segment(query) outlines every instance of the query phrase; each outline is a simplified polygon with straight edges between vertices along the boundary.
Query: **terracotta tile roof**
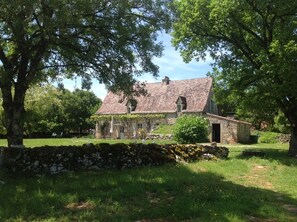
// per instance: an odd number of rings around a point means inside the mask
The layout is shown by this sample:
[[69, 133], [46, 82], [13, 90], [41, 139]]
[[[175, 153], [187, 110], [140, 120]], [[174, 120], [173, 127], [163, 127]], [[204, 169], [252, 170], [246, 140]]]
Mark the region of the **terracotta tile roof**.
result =
[[206, 118], [207, 117], [211, 117], [224, 120], [236, 123], [242, 123], [240, 124], [251, 125], [249, 126], [253, 125], [251, 123], [239, 120], [233, 119], [226, 117], [221, 116], [209, 113], [205, 113]]
[[[211, 91], [212, 85], [212, 79], [207, 77], [208, 78], [200, 78], [184, 80], [176, 80], [174, 81], [170, 80], [168, 84], [160, 82], [156, 83], [147, 83], [145, 87], [148, 93], [148, 95], [133, 98], [137, 101], [137, 105], [135, 111], [130, 113], [173, 113], [177, 111], [177, 106], [176, 102], [179, 96], [186, 98], [187, 106], [186, 112], [200, 112], [205, 111], [209, 95]], [[104, 100], [102, 105], [96, 114], [123, 114], [127, 113], [127, 99], [122, 100], [120, 95], [117, 95], [109, 91]]]

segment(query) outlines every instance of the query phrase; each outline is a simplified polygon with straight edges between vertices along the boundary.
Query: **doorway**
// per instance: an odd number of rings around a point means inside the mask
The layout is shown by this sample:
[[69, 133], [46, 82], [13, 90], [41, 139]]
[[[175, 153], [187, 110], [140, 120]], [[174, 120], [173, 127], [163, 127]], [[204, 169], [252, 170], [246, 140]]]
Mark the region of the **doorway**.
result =
[[216, 142], [219, 143], [221, 142], [221, 129], [220, 124], [212, 124], [212, 142]]

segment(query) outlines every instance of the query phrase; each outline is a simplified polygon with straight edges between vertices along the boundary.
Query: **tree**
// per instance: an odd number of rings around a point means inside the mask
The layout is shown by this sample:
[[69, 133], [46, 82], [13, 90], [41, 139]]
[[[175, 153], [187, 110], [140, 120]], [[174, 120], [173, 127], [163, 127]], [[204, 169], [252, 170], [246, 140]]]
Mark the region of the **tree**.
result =
[[214, 96], [218, 106], [219, 111], [221, 115], [225, 116], [230, 113], [235, 113], [235, 118], [239, 118], [239, 119], [247, 121], [253, 124], [256, 129], [262, 129], [263, 124], [271, 126], [274, 124], [274, 118], [276, 114], [276, 105], [267, 100], [262, 101], [258, 94], [248, 99], [244, 99], [239, 95], [235, 93], [233, 89], [231, 89], [225, 81], [220, 81], [220, 74], [217, 69], [212, 73], [207, 74], [214, 78]]
[[82, 90], [77, 89], [73, 92], [65, 91], [62, 95], [62, 105], [64, 108], [65, 117], [64, 124], [65, 128], [69, 131], [73, 131], [75, 132], [85, 130], [89, 130], [90, 128], [94, 128], [94, 122], [90, 118], [98, 109], [102, 102], [93, 92]]
[[8, 143], [10, 147], [23, 144], [23, 132], [24, 102], [26, 92], [32, 83], [45, 80], [49, 77], [54, 78], [62, 74], [68, 77], [72, 75], [83, 76], [91, 76], [96, 78], [111, 90], [116, 91], [123, 90], [126, 94], [133, 93], [133, 85], [136, 81], [134, 76], [145, 72], [157, 75], [158, 67], [152, 63], [152, 57], [161, 55], [162, 45], [156, 42], [157, 32], [161, 30], [170, 28], [170, 15], [166, 7], [168, 0], [141, 0], [137, 1], [125, 0], [75, 0], [71, 1], [61, 0], [2, 0], [0, 5], [0, 87], [2, 92]]
[[62, 99], [63, 95], [63, 91], [60, 90], [49, 84], [45, 84], [41, 85], [34, 85], [26, 92], [25, 107], [26, 112], [24, 116], [24, 129], [25, 133], [29, 136], [36, 134], [43, 135], [50, 135], [54, 132], [64, 132], [64, 124], [66, 121], [66, 114]]
[[284, 1], [280, 0], [269, 0], [265, 1], [259, 0], [181, 0], [175, 2], [177, 17], [174, 27], [174, 44], [180, 51], [186, 61], [205, 58], [208, 52], [215, 62], [214, 64], [223, 70], [215, 77], [235, 95], [241, 98], [241, 101], [249, 106], [253, 103], [254, 112], [268, 104], [269, 108], [274, 107], [275, 114], [280, 109], [291, 124], [291, 138], [289, 150], [289, 155], [293, 156], [297, 155], [297, 65], [297, 2], [293, 0]]
[[177, 142], [185, 144], [188, 143], [196, 143], [207, 142], [208, 140], [207, 135], [208, 137], [208, 128], [209, 124], [207, 120], [204, 118], [199, 116], [189, 115], [183, 115], [177, 119], [175, 124], [173, 128], [174, 138]]
[[94, 122], [89, 119], [98, 109], [101, 104], [101, 101], [93, 92], [76, 89], [73, 93], [66, 89], [62, 90], [49, 84], [43, 84], [41, 85], [33, 85], [27, 92], [25, 103], [25, 107], [26, 111], [24, 121], [24, 130], [27, 135], [42, 135], [46, 136], [51, 135], [53, 132], [58, 133], [76, 132], [79, 130], [89, 130], [90, 128], [94, 128]]

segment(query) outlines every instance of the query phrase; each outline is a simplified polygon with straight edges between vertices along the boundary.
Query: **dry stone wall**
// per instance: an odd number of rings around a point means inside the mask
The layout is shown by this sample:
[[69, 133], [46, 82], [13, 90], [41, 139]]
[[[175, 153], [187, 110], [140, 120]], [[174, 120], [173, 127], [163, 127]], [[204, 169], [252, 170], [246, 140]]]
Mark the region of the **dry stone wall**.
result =
[[222, 158], [227, 158], [229, 152], [227, 148], [214, 146], [190, 145], [181, 145], [173, 144], [169, 145], [147, 144], [108, 144], [103, 143], [99, 144], [88, 144], [81, 146], [68, 146], [54, 147], [48, 146], [33, 148], [15, 149], [0, 147], [1, 157], [1, 166], [9, 171], [14, 172], [33, 174], [55, 174], [63, 172], [86, 170], [94, 170], [117, 169], [133, 168], [143, 166], [161, 165], [167, 163], [188, 162], [196, 161], [201, 159], [214, 160]]

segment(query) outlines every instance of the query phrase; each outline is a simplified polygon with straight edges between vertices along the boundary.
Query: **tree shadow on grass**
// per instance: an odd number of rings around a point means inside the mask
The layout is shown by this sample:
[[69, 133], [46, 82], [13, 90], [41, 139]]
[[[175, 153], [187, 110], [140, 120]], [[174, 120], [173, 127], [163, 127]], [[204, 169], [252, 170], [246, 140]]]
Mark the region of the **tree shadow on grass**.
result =
[[244, 186], [230, 182], [220, 175], [196, 170], [184, 165], [169, 165], [161, 167], [148, 167], [134, 170], [108, 171], [99, 173], [85, 172], [74, 174], [66, 174], [58, 176], [35, 178], [20, 178], [8, 179], [5, 184], [0, 187], [0, 221], [104, 221], [140, 221], [144, 222], [153, 221], [241, 221], [297, 221], [297, 214], [283, 207], [284, 205], [297, 206], [297, 200], [293, 199], [286, 195], [268, 190]]
[[[283, 149], [271, 148], [252, 148], [244, 150], [259, 152], [263, 152], [264, 154], [264, 156], [259, 158], [268, 159], [270, 162], [275, 161], [287, 166], [297, 166], [297, 159], [288, 156], [288, 151]], [[238, 152], [238, 154], [234, 157], [241, 159], [248, 159], [253, 157], [253, 155], [250, 156], [246, 156], [242, 155], [242, 152]]]

